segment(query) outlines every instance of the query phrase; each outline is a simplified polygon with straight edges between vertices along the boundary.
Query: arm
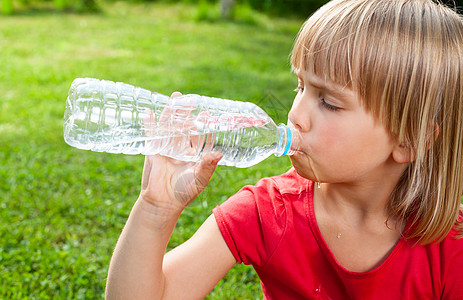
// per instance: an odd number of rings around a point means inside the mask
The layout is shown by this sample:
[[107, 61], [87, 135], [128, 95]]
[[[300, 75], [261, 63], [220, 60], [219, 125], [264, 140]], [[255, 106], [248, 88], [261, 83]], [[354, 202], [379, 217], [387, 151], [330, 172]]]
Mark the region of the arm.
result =
[[117, 244], [109, 268], [106, 291], [106, 299], [195, 299], [204, 297], [236, 262], [223, 239], [213, 216], [209, 217], [193, 237], [185, 243], [167, 254], [165, 252], [174, 227], [182, 211], [207, 185], [221, 157], [220, 153], [207, 153], [199, 163], [182, 162], [158, 155], [146, 157], [143, 173], [141, 193], [134, 206]]
[[212, 214], [194, 235], [191, 239], [164, 255], [170, 232], [164, 232], [152, 229], [143, 219], [148, 217], [145, 210], [141, 207], [143, 203], [138, 202], [135, 206], [117, 244], [111, 263], [108, 278], [106, 294], [107, 299], [196, 299], [203, 298], [217, 283], [236, 262], [228, 247], [223, 239]]
[[166, 293], [168, 299], [186, 299], [190, 298], [195, 299], [204, 298], [224, 276], [236, 262], [236, 260], [229, 249], [223, 238], [213, 215], [212, 214], [190, 240], [171, 251], [165, 256], [164, 267], [166, 277], [170, 279], [166, 283]]

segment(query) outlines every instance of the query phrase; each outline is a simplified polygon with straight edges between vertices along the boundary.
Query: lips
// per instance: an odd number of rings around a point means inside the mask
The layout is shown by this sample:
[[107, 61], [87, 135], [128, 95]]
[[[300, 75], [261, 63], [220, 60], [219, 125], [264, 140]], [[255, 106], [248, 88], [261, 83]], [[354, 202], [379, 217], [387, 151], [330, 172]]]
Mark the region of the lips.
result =
[[304, 150], [300, 149], [296, 149], [298, 150], [295, 150], [294, 154], [302, 154], [307, 155], [307, 154]]

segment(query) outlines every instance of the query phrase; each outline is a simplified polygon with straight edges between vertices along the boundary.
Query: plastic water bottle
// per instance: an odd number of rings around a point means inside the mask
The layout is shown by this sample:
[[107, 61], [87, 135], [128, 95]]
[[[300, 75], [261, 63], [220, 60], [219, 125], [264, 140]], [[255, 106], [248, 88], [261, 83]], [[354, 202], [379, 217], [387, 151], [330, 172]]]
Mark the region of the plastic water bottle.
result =
[[184, 161], [199, 161], [202, 154], [211, 151], [220, 151], [223, 157], [218, 164], [240, 167], [247, 167], [258, 163], [272, 154], [278, 156], [294, 154], [296, 145], [295, 131], [283, 123], [277, 126], [263, 110], [253, 103], [228, 100], [190, 94], [171, 98], [167, 96], [127, 84], [89, 78], [78, 78], [72, 82], [67, 100], [64, 121], [64, 138], [67, 143], [76, 148], [101, 152], [150, 155], [159, 154]]

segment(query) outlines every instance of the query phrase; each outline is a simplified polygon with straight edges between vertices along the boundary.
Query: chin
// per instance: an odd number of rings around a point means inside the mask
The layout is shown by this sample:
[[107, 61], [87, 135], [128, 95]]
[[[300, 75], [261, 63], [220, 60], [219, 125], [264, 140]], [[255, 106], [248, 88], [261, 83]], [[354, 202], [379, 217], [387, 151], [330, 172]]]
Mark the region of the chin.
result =
[[291, 159], [291, 162], [293, 167], [299, 176], [314, 181], [313, 171], [312, 173], [310, 169], [309, 171], [306, 166], [304, 166], [301, 164], [296, 160]]
[[312, 174], [309, 174], [303, 171], [302, 171], [295, 167], [295, 169], [298, 175], [304, 178], [315, 182], [316, 180]]
[[290, 159], [293, 167], [296, 171], [298, 175], [306, 179], [310, 180], [314, 182], [317, 182], [321, 179], [316, 177], [315, 173], [312, 167], [312, 163], [310, 159], [305, 153], [301, 152], [296, 154], [291, 156], [290, 155]]

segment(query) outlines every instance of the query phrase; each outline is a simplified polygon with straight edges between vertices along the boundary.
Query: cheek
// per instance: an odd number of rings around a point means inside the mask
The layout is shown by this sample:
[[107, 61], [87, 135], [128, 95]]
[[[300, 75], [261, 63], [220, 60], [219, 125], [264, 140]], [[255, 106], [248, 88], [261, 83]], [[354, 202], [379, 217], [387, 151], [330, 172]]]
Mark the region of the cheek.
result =
[[357, 130], [346, 132], [344, 132], [342, 136], [338, 135], [336, 140], [329, 140], [336, 148], [337, 153], [342, 155], [344, 160], [359, 163], [361, 164], [369, 162], [375, 164], [379, 163], [387, 159], [391, 155], [393, 146], [389, 137], [383, 130], [375, 127], [369, 127], [364, 130]]
[[331, 152], [343, 147], [352, 138], [349, 138], [349, 134], [345, 127], [337, 125], [333, 122], [326, 122], [325, 126], [318, 128], [318, 130], [314, 131], [313, 138], [313, 146], [317, 148], [313, 150], [321, 151], [325, 152], [326, 151]]
[[334, 161], [350, 159], [361, 157], [369, 157], [373, 154], [379, 151], [383, 151], [387, 148], [386, 137], [380, 130], [376, 130], [371, 126], [362, 126], [362, 123], [357, 123], [358, 126], [354, 126], [355, 123], [351, 122], [336, 123], [334, 122], [326, 122], [324, 126], [319, 128], [315, 136], [312, 137], [317, 140], [312, 145], [317, 148], [312, 149], [325, 157]]

